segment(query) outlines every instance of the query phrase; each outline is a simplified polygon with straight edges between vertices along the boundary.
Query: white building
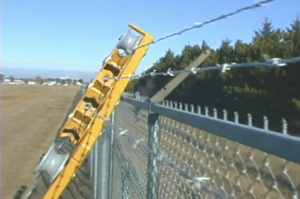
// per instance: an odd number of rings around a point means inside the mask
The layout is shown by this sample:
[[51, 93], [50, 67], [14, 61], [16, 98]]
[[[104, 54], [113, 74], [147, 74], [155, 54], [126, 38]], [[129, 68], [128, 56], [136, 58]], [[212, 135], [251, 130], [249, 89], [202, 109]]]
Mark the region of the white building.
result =
[[24, 81], [17, 79], [13, 81], [15, 82], [13, 83], [18, 84], [25, 84]]

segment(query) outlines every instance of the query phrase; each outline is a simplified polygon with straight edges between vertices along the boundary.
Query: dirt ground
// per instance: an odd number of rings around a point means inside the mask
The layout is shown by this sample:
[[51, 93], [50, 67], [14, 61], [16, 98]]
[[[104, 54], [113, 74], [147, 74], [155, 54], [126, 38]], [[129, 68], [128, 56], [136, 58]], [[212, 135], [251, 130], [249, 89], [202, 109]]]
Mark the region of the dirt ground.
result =
[[49, 148], [50, 144], [54, 141], [54, 137], [62, 123], [70, 107], [72, 101], [79, 88], [78, 87], [42, 86], [20, 85], [2, 85], [1, 86], [1, 199], [11, 199], [22, 185], [29, 186], [32, 182], [34, 177], [33, 172], [38, 163], [40, 156]]

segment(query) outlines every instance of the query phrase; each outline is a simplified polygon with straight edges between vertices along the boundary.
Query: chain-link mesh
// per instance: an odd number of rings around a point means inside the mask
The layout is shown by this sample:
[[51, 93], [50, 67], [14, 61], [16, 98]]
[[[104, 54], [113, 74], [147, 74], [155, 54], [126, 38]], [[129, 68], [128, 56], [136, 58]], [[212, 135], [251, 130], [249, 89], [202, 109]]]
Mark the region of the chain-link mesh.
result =
[[[160, 145], [167, 158], [176, 163], [186, 172], [193, 176], [205, 176], [210, 178], [209, 184], [212, 190], [223, 192], [228, 198], [300, 198], [300, 181], [297, 175], [300, 169], [300, 165], [296, 164], [260, 151], [209, 133], [163, 117], [161, 121], [162, 131], [162, 136]], [[161, 198], [181, 197], [186, 198], [212, 198], [203, 192], [198, 192], [183, 179], [179, 178], [177, 174], [165, 167], [161, 167]]]
[[[127, 193], [123, 193], [124, 195], [128, 195], [128, 198], [146, 198], [147, 184], [147, 159], [148, 155], [147, 151], [134, 146], [136, 145], [132, 140], [122, 139], [119, 137], [117, 137], [116, 146], [116, 151], [119, 153], [118, 157], [121, 158], [122, 180], [123, 189], [127, 190]], [[136, 137], [146, 142], [147, 142], [148, 129], [147, 120], [148, 115], [146, 111], [140, 111], [136, 108], [126, 103], [121, 102], [116, 109], [116, 122], [115, 126], [118, 128], [123, 128], [130, 129], [131, 133]]]
[[[92, 151], [93, 159], [87, 159], [77, 171], [60, 198], [101, 198], [99, 194], [101, 186], [108, 185], [108, 198], [136, 199], [148, 198], [158, 195], [157, 198], [204, 198], [211, 199], [215, 198], [264, 199], [296, 199], [300, 198], [300, 180], [299, 176], [300, 165], [281, 158], [241, 144], [165, 117], [160, 116], [154, 123], [149, 121], [151, 117], [147, 110], [143, 110], [121, 101], [115, 111], [115, 119], [106, 125], [104, 136], [110, 139], [111, 150], [107, 151], [105, 160], [101, 154], [106, 152], [100, 150], [104, 137], [99, 138], [98, 153]], [[39, 181], [29, 198], [41, 198], [47, 187], [49, 176], [43, 172]], [[164, 102], [165, 106], [176, 107], [180, 109], [200, 112], [200, 107], [195, 110], [186, 105]], [[59, 153], [72, 152], [75, 148], [70, 142], [66, 142], [59, 151]], [[204, 108], [204, 112], [208, 116], [209, 110]], [[234, 121], [238, 123], [238, 117], [236, 113]], [[108, 171], [106, 175], [100, 174], [106, 171], [105, 167]], [[151, 142], [157, 142], [159, 145], [152, 145]], [[112, 163], [104, 167], [105, 162]], [[217, 117], [214, 110], [212, 117]], [[266, 123], [263, 128], [267, 129]]]
[[217, 64], [217, 66], [208, 66], [200, 68], [196, 68], [194, 67], [189, 69], [185, 69], [173, 71], [172, 71], [170, 67], [166, 72], [156, 72], [156, 69], [151, 72], [147, 73], [143, 71], [143, 72], [137, 75], [128, 75], [117, 77], [106, 77], [103, 79], [107, 80], [109, 79], [118, 80], [125, 79], [127, 78], [132, 80], [134, 79], [138, 79], [146, 77], [165, 76], [176, 76], [176, 75], [184, 73], [193, 74], [201, 73], [211, 71], [219, 71], [222, 73], [224, 73], [232, 69], [237, 68], [249, 68], [266, 67], [268, 72], [269, 71], [276, 67], [283, 67], [288, 66], [288, 64], [296, 63], [300, 63], [300, 57], [295, 57], [286, 59], [277, 58], [273, 58], [264, 62], [258, 62], [236, 63], [231, 63]]
[[[157, 159], [162, 160], [157, 153], [162, 153], [164, 161], [160, 161], [158, 172], [160, 176], [159, 181], [159, 185], [158, 198], [238, 198], [243, 199], [272, 198], [293, 199], [300, 198], [300, 180], [299, 176], [300, 165], [255, 149], [212, 134], [165, 117], [160, 117], [159, 123], [160, 131], [159, 152], [155, 152], [147, 146], [148, 130], [147, 120], [148, 116], [147, 111], [141, 111], [129, 104], [121, 102], [116, 110], [116, 127], [128, 130], [127, 140], [120, 136], [117, 137], [118, 141], [117, 150], [121, 159], [122, 181], [123, 198], [147, 198], [147, 157], [149, 153], [156, 154]], [[204, 183], [195, 183], [196, 177], [201, 177], [207, 181]]]
[[[86, 159], [78, 169], [73, 178], [68, 185], [60, 197], [62, 199], [70, 199], [68, 198], [77, 199], [88, 199], [92, 198], [92, 183], [89, 175], [90, 170]], [[37, 176], [37, 178], [33, 184], [26, 192], [24, 198], [37, 199], [42, 198], [47, 189], [49, 185], [49, 175], [45, 172], [43, 172]], [[61, 126], [62, 129], [63, 124], [67, 121], [69, 113], [71, 113], [82, 96], [84, 92], [82, 88], [81, 88], [74, 97], [74, 99], [64, 120]], [[75, 147], [69, 140], [64, 140], [64, 144], [62, 146], [58, 151], [59, 154], [72, 153]], [[58, 147], [63, 139], [58, 139], [54, 141]], [[38, 159], [37, 162], [38, 164]]]

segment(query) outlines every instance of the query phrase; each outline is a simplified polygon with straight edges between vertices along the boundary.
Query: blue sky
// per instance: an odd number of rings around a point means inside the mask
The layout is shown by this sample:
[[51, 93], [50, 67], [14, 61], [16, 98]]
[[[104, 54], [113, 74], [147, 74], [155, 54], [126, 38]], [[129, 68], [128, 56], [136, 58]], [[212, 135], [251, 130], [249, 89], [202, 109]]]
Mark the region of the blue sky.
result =
[[[132, 23], [147, 31], [156, 38], [193, 25], [196, 22], [202, 22], [247, 5], [253, 4], [254, 0], [176, 0], [154, 0], [150, 1], [132, 0], [91, 0], [87, 1], [79, 0], [1, 0], [1, 67], [52, 69], [97, 71], [100, 67], [103, 60], [111, 51], [116, 44], [119, 38], [127, 29], [127, 24]], [[219, 46], [222, 39], [228, 38], [234, 41], [240, 39], [247, 42], [251, 40], [254, 30], [260, 28], [264, 17], [271, 19], [275, 28], [287, 28], [300, 12], [300, 0], [277, 0], [264, 7], [242, 13], [233, 17], [206, 26], [200, 29], [193, 30], [184, 34], [151, 46], [146, 57], [142, 61], [137, 72], [149, 67], [170, 48], [178, 55], [186, 44], [201, 44], [202, 40], [206, 40], [209, 46], [215, 48]]]

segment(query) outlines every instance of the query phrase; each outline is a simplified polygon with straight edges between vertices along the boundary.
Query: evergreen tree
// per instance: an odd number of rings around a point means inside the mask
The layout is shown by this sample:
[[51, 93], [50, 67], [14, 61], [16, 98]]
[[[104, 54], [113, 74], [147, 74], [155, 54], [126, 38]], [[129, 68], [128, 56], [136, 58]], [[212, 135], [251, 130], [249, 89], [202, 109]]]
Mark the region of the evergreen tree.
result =
[[[269, 117], [269, 126], [271, 130], [281, 131], [282, 118], [286, 119], [289, 125], [289, 132], [300, 134], [300, 88], [299, 84], [300, 70], [300, 63], [294, 63], [284, 67], [278, 67], [270, 70], [263, 67], [233, 69], [223, 75], [218, 71], [210, 71], [197, 74], [191, 75], [180, 84], [166, 99], [169, 100], [198, 105], [202, 107], [217, 108], [221, 113], [224, 108], [229, 112], [229, 119], [233, 117], [233, 111], [238, 111], [240, 116], [240, 122], [247, 123], [247, 114], [251, 113], [253, 117], [253, 124], [262, 127], [263, 120], [263, 116]], [[237, 62], [236, 63], [264, 61], [267, 55], [271, 57], [289, 58], [293, 57], [300, 56], [300, 22], [298, 15], [288, 29], [275, 29], [269, 19], [265, 18], [260, 29], [254, 31], [254, 36], [249, 44], [239, 40], [233, 42], [228, 39], [223, 40], [219, 48], [215, 50], [211, 49], [204, 39], [200, 45], [185, 45], [180, 55], [175, 55], [173, 51], [169, 49], [164, 56], [159, 59], [147, 72], [154, 70], [166, 72], [169, 68], [173, 70], [179, 70], [185, 67], [204, 51], [210, 48], [211, 54], [200, 67], [214, 66], [218, 64]], [[131, 92], [140, 91], [141, 95], [151, 96], [169, 82], [172, 77], [160, 76], [155, 77], [147, 77], [131, 82], [126, 89]]]

